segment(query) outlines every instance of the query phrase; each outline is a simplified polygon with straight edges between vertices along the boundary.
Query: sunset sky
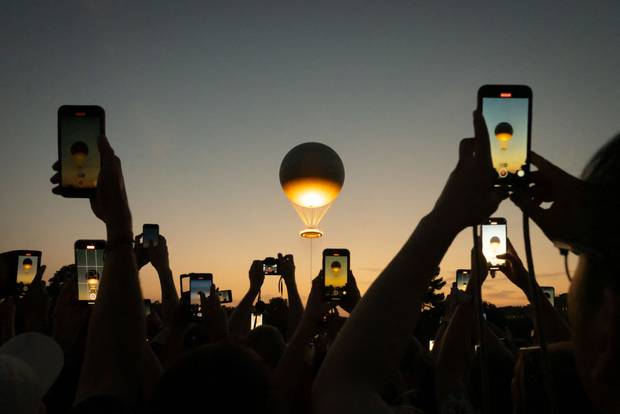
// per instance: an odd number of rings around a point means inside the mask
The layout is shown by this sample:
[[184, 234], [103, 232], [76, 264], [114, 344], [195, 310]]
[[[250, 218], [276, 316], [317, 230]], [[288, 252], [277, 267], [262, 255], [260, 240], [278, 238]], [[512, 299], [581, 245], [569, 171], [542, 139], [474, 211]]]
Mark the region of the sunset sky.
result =
[[[0, 16], [1, 72], [0, 129], [0, 250], [40, 249], [50, 277], [61, 265], [72, 263], [74, 240], [105, 237], [104, 225], [94, 217], [86, 200], [66, 199], [51, 194], [51, 165], [57, 158], [57, 108], [64, 104], [97, 104], [106, 109], [108, 138], [122, 160], [136, 234], [144, 223], [158, 223], [168, 242], [176, 284], [180, 273], [211, 272], [218, 287], [233, 290], [235, 302], [245, 293], [250, 262], [283, 252], [295, 254], [298, 284], [305, 302], [312, 276], [319, 271], [322, 248], [348, 248], [359, 287], [365, 291], [434, 203], [457, 159], [459, 139], [472, 135], [472, 117], [478, 86], [489, 83], [529, 84], [533, 90], [533, 149], [573, 174], [579, 174], [594, 151], [620, 130], [620, 1], [479, 1], [164, 1], [138, 2], [94, 1], [4, 2]], [[305, 141], [322, 141], [340, 154], [346, 170], [345, 186], [321, 224], [326, 237], [311, 243], [298, 237], [303, 225], [281, 190], [277, 174], [282, 159], [290, 148]], [[535, 261], [540, 284], [554, 286], [558, 295], [568, 290], [561, 257], [536, 226], [532, 230]], [[471, 231], [460, 234], [441, 264], [441, 276], [452, 283], [457, 268], [468, 267]], [[524, 297], [502, 276], [486, 281], [484, 298], [498, 304], [523, 303]], [[523, 248], [520, 213], [508, 200], [495, 215], [507, 218], [509, 235], [521, 255]], [[148, 265], [141, 274], [144, 295], [157, 300], [160, 289], [153, 269]], [[268, 277], [262, 295], [277, 295], [277, 278]]]

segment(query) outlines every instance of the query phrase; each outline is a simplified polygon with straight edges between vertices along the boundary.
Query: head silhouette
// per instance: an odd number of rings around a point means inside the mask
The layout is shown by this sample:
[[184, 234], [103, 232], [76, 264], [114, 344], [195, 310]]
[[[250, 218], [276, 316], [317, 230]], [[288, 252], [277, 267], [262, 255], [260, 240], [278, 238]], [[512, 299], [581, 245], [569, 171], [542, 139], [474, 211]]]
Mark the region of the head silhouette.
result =
[[588, 186], [589, 207], [584, 210], [582, 220], [588, 224], [587, 245], [580, 257], [578, 267], [571, 284], [569, 295], [569, 312], [573, 330], [575, 354], [577, 367], [587, 392], [596, 404], [604, 411], [611, 411], [620, 405], [620, 327], [618, 321], [620, 317], [620, 245], [618, 241], [618, 233], [620, 229], [620, 150], [620, 135], [617, 135], [594, 156], [584, 171], [583, 178]]
[[177, 412], [182, 413], [210, 413], [231, 412], [263, 414], [280, 412], [267, 367], [254, 352], [244, 347], [227, 343], [219, 343], [200, 347], [184, 355], [164, 374], [153, 395], [151, 412], [165, 414]]

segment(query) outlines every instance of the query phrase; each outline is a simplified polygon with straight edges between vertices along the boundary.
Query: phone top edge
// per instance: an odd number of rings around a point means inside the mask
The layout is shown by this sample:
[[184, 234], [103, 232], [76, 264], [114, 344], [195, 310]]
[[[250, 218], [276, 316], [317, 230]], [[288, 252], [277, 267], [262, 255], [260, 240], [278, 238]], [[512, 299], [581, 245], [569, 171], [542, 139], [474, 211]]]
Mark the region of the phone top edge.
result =
[[74, 243], [74, 248], [82, 248], [87, 246], [88, 245], [95, 245], [95, 248], [106, 248], [107, 244], [107, 240], [97, 239], [79, 239], [81, 240], [76, 240]]

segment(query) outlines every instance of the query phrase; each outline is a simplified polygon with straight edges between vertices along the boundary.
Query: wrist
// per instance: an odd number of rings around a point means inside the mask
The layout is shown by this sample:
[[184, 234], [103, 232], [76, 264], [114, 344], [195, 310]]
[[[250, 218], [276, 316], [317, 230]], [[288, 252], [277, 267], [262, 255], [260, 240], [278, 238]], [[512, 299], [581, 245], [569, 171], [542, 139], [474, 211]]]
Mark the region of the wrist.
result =
[[129, 227], [123, 226], [114, 226], [106, 225], [107, 233], [107, 239], [108, 245], [129, 244], [133, 247], [134, 239], [133, 232], [130, 225]]
[[253, 286], [251, 285], [249, 290], [248, 293], [249, 294], [255, 296], [259, 294], [260, 290], [260, 286]]

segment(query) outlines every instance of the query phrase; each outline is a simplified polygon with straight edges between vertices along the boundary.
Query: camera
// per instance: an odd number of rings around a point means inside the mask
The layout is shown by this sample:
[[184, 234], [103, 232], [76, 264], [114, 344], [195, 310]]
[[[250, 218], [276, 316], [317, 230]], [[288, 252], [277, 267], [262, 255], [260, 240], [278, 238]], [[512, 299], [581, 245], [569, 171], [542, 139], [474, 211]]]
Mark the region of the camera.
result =
[[279, 274], [278, 269], [278, 261], [276, 258], [272, 257], [268, 257], [263, 260], [263, 273], [266, 275], [277, 275]]

